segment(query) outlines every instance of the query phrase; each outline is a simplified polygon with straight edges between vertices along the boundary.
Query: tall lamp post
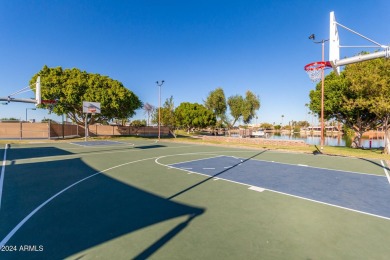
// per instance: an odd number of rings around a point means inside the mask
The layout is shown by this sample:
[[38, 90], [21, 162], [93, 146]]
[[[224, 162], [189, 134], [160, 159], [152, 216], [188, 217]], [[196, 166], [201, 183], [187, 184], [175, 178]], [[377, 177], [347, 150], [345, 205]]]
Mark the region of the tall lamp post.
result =
[[[324, 144], [324, 102], [324, 69], [322, 69], [321, 74], [321, 144], [320, 142], [321, 149], [322, 151]], [[325, 42], [329, 41], [329, 39], [325, 40], [326, 39], [322, 39], [322, 40], [318, 42], [313, 42], [317, 44], [321, 43], [322, 45], [322, 62], [324, 62], [324, 48]], [[315, 39], [315, 35], [313, 34], [309, 36], [309, 39], [313, 40]]]
[[27, 115], [27, 111], [30, 110], [36, 110], [36, 108], [26, 108], [26, 122], [28, 117]]
[[161, 87], [164, 83], [164, 80], [160, 81], [156, 81], [156, 83], [159, 88], [159, 111], [158, 128], [158, 141], [160, 141], [161, 132], [160, 128], [161, 124]]

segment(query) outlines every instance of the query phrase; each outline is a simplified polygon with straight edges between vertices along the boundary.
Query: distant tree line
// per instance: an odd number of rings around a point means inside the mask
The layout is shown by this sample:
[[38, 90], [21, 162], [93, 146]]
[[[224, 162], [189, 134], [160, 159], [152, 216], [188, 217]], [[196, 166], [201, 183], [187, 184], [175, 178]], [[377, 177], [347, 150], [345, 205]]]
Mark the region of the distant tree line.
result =
[[[181, 128], [189, 131], [194, 128], [203, 128], [207, 127], [214, 128], [224, 128], [231, 129], [237, 122], [241, 120], [246, 124], [250, 122], [254, 117], [257, 111], [260, 107], [260, 99], [252, 92], [248, 90], [246, 93], [245, 98], [237, 94], [226, 99], [222, 88], [218, 88], [210, 92], [204, 104], [184, 102], [175, 108], [172, 96], [166, 100], [160, 111], [160, 120], [162, 125], [172, 128]], [[152, 118], [152, 123], [157, 124], [159, 119], [158, 109], [155, 109]]]
[[[204, 104], [184, 102], [175, 107], [172, 96], [164, 102], [163, 106], [159, 109], [148, 103], [144, 104], [135, 94], [120, 82], [99, 74], [87, 73], [76, 68], [70, 69], [64, 69], [60, 67], [50, 68], [46, 65], [30, 79], [32, 89], [39, 75], [41, 79], [41, 91], [43, 100], [56, 100], [55, 105], [47, 104], [42, 104], [38, 106], [58, 115], [66, 115], [74, 123], [84, 125], [86, 120], [91, 124], [96, 123], [107, 124], [111, 122], [124, 125], [136, 114], [136, 110], [143, 108], [149, 120], [134, 120], [130, 124], [136, 126], [142, 126], [151, 124], [156, 124], [159, 120], [158, 112], [160, 111], [161, 125], [173, 128], [182, 128], [188, 131], [193, 128], [200, 128], [209, 127], [214, 128], [219, 127], [232, 128], [239, 120], [246, 124], [252, 120], [260, 106], [259, 97], [249, 90], [242, 96], [237, 94], [226, 99], [222, 87], [210, 92]], [[99, 102], [101, 105], [101, 114], [83, 114], [82, 101]]]

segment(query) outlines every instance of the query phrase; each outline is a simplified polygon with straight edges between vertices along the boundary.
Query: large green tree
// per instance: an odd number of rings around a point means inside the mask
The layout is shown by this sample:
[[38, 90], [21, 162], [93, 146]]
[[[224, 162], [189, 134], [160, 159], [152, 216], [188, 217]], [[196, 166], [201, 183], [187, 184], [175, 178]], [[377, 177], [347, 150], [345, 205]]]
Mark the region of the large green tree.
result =
[[233, 127], [238, 120], [239, 120], [242, 115], [242, 113], [244, 106], [244, 100], [242, 96], [238, 95], [233, 95], [235, 96], [230, 96], [227, 101], [228, 105], [229, 105], [230, 115], [232, 116], [233, 120], [229, 122], [230, 121], [225, 122], [228, 124], [229, 128]]
[[349, 65], [344, 72], [346, 78], [349, 79], [351, 90], [357, 93], [361, 93], [358, 102], [366, 107], [370, 113], [376, 114], [376, 118], [373, 125], [380, 125], [384, 127], [385, 131], [385, 153], [390, 154], [390, 133], [389, 129], [390, 111], [390, 59], [380, 58], [363, 62]]
[[[125, 119], [130, 118], [135, 115], [135, 111], [142, 107], [142, 103], [138, 97], [131, 91], [125, 87], [121, 82], [99, 74], [88, 73], [75, 68], [71, 69], [63, 69], [60, 67], [50, 68], [45, 65], [39, 72], [32, 77], [29, 85], [33, 85], [39, 75], [41, 78], [41, 83], [42, 99], [47, 100], [57, 100], [57, 104], [52, 108], [52, 112], [58, 115], [67, 114], [70, 119], [79, 124], [84, 124], [87, 115], [83, 114], [82, 101], [101, 102], [101, 114], [96, 114], [88, 117], [89, 123], [102, 123], [114, 119]], [[39, 106], [47, 109], [47, 105], [43, 104]]]
[[200, 104], [196, 103], [182, 102], [175, 110], [176, 125], [186, 128], [188, 132], [193, 128], [201, 128], [210, 126], [214, 126], [216, 123], [216, 118], [212, 111], [208, 109], [204, 106]]
[[212, 111], [213, 111], [219, 122], [218, 125], [221, 126], [223, 121], [226, 117], [227, 105], [225, 95], [223, 89], [219, 87], [213, 91], [210, 92], [205, 102], [204, 103], [206, 108], [207, 108]]
[[[387, 139], [386, 144], [386, 150], [389, 151], [389, 139], [388, 134], [390, 111], [390, 61], [385, 59], [376, 59], [368, 61], [347, 65], [339, 77], [332, 72], [325, 77], [324, 86], [324, 115], [325, 119], [335, 119], [343, 123], [349, 128], [354, 130], [356, 134], [351, 147], [359, 147], [361, 138], [363, 133], [380, 125], [385, 125]], [[315, 90], [310, 91], [310, 110], [320, 115], [321, 110], [320, 106], [321, 102], [321, 83], [318, 83]]]
[[[224, 92], [222, 88], [218, 88], [210, 92], [205, 102], [205, 106], [209, 109], [213, 111], [215, 115], [220, 121], [217, 125], [221, 126], [223, 121], [229, 128], [233, 127], [240, 119], [247, 125], [256, 115], [256, 111], [260, 108], [260, 101], [259, 97], [252, 92], [248, 90], [243, 98], [241, 95], [235, 95], [231, 96], [226, 100]], [[230, 117], [227, 114], [227, 107], [229, 107]]]
[[229, 127], [233, 127], [238, 120], [242, 119], [245, 124], [247, 124], [256, 116], [256, 112], [260, 107], [260, 101], [259, 97], [252, 92], [248, 90], [245, 95], [245, 98], [239, 95], [236, 95], [229, 97], [227, 102], [229, 106], [230, 112], [231, 117], [232, 116], [233, 120], [228, 123]]

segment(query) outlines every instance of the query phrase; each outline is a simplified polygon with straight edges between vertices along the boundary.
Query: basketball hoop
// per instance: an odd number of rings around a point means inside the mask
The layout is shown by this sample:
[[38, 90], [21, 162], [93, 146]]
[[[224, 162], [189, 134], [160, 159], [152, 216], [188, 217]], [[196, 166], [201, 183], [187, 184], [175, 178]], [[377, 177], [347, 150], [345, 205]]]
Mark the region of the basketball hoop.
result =
[[316, 82], [321, 80], [322, 76], [322, 71], [325, 69], [330, 68], [332, 67], [329, 61], [325, 62], [321, 61], [319, 62], [315, 62], [307, 64], [304, 68], [312, 82]]
[[50, 113], [54, 110], [53, 109], [57, 102], [57, 100], [41, 100], [41, 104], [45, 105], [49, 110], [49, 114]]
[[41, 100], [41, 104], [47, 104], [48, 105], [57, 103], [57, 101], [55, 100]]
[[95, 115], [96, 111], [96, 108], [91, 108], [93, 107], [89, 108], [88, 109], [88, 113], [93, 114], [91, 115]]

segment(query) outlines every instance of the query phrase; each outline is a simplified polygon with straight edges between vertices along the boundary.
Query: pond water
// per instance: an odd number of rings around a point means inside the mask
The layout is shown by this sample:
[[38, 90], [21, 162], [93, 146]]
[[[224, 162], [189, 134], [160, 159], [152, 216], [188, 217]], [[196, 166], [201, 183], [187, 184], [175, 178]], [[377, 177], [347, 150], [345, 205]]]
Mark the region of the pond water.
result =
[[[291, 135], [287, 134], [275, 133], [267, 133], [267, 138], [271, 139], [294, 140], [302, 140], [311, 145], [320, 145], [320, 136], [308, 136], [310, 135], [301, 136], [298, 132]], [[350, 146], [351, 142], [347, 136], [341, 135], [336, 135], [334, 136], [326, 136], [324, 140], [325, 145], [334, 146]], [[371, 143], [371, 148], [375, 148], [384, 147], [384, 141], [383, 136], [382, 138], [368, 139], [362, 139], [361, 143], [363, 147], [368, 148], [370, 147], [370, 141]]]

